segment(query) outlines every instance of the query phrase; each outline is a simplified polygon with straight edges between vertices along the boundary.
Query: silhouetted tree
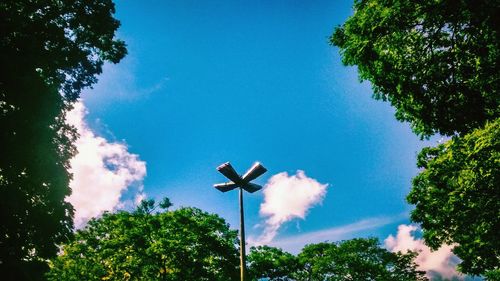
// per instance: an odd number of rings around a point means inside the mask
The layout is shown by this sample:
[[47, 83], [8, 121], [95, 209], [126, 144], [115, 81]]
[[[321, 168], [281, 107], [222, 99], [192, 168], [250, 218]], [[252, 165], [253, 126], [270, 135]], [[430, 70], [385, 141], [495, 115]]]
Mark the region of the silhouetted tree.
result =
[[120, 23], [113, 18], [114, 4], [109, 0], [26, 1], [6, 0], [0, 2], [0, 144], [1, 150], [0, 167], [0, 274], [3, 280], [38, 279], [45, 268], [45, 260], [55, 255], [57, 251], [56, 244], [66, 240], [72, 233], [73, 208], [63, 199], [70, 194], [69, 183], [71, 176], [68, 172], [69, 159], [74, 155], [75, 149], [72, 144], [75, 138], [75, 131], [65, 123], [65, 114], [82, 89], [96, 83], [96, 75], [101, 73], [104, 61], [118, 62], [126, 53], [125, 44], [113, 37]]
[[442, 0], [411, 1], [407, 0], [354, 0], [354, 14], [341, 26], [336, 28], [331, 38], [331, 43], [339, 48], [345, 65], [356, 65], [361, 79], [371, 81], [375, 98], [390, 102], [396, 109], [396, 118], [401, 121], [408, 121], [419, 136], [429, 136], [435, 133], [446, 135], [462, 134], [484, 125], [487, 120], [492, 120], [500, 116], [499, 77], [499, 19], [500, 5], [497, 0], [456, 1]]

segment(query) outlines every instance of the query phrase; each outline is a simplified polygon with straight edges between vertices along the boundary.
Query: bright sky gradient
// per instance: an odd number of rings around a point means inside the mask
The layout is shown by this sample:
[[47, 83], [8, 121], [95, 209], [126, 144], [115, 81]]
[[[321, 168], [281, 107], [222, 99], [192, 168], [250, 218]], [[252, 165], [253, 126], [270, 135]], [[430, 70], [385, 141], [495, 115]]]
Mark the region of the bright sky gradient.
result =
[[[241, 174], [258, 159], [269, 169], [257, 182], [264, 185], [272, 176], [285, 172], [281, 177], [294, 184], [297, 203], [305, 212], [279, 209], [284, 212], [273, 216], [259, 211], [265, 200], [263, 191], [245, 197], [247, 236], [256, 241], [279, 222], [271, 243], [296, 253], [306, 243], [372, 236], [379, 237], [382, 243], [389, 235], [393, 235], [390, 247], [397, 248], [397, 242], [410, 234], [408, 226], [398, 237], [398, 225], [409, 224], [408, 214], [412, 207], [404, 201], [416, 172], [416, 155], [422, 147], [434, 144], [437, 139], [425, 142], [412, 133], [408, 125], [395, 120], [394, 111], [388, 103], [372, 100], [370, 84], [359, 82], [355, 68], [342, 66], [337, 49], [329, 45], [328, 39], [334, 27], [342, 23], [351, 13], [352, 0], [346, 1], [118, 1], [116, 17], [123, 23], [117, 36], [127, 42], [129, 54], [120, 64], [106, 66], [98, 84], [83, 93], [82, 98], [88, 112], [86, 128], [92, 131], [91, 137], [102, 136], [112, 143], [126, 144], [128, 151], [126, 157], [138, 161], [131, 164], [140, 167], [145, 163], [147, 173], [140, 188], [148, 198], [159, 199], [167, 195], [176, 206], [194, 206], [224, 217], [234, 229], [239, 226], [237, 192], [222, 193], [212, 188], [212, 184], [226, 180], [214, 168], [229, 160]], [[301, 201], [301, 189], [312, 194], [309, 201]], [[308, 189], [312, 182], [315, 189]]]

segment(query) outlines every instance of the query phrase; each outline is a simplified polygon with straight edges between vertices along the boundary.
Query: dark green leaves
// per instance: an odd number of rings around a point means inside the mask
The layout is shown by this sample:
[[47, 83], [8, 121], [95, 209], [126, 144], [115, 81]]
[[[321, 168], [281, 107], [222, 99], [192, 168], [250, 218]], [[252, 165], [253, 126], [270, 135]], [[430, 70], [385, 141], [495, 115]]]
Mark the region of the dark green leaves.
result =
[[110, 61], [116, 64], [127, 53], [124, 42], [113, 37], [120, 23], [113, 17], [115, 10], [112, 0], [98, 1], [73, 0], [67, 1], [17, 1], [7, 0], [0, 3], [0, 20], [2, 40], [0, 42], [0, 61], [3, 68], [10, 71], [14, 68], [26, 68], [26, 70], [37, 71], [47, 84], [53, 85], [63, 92], [68, 99], [75, 100], [84, 87], [88, 87], [96, 82], [96, 75], [101, 73], [104, 61]]
[[339, 47], [344, 64], [357, 66], [360, 78], [371, 82], [375, 98], [390, 102], [396, 108], [396, 118], [401, 121], [409, 121], [416, 134], [423, 138], [436, 134], [453, 136], [452, 140], [435, 148], [424, 148], [418, 157], [418, 166], [424, 170], [413, 180], [413, 188], [408, 197], [409, 202], [416, 205], [411, 218], [422, 226], [426, 243], [433, 248], [437, 248], [443, 243], [456, 245], [454, 252], [463, 260], [459, 268], [463, 273], [495, 275], [500, 263], [500, 245], [498, 241], [500, 215], [499, 194], [500, 148], [498, 142], [500, 138], [498, 131], [500, 117], [499, 70], [500, 53], [499, 30], [500, 3], [496, 0], [462, 1], [436, 0], [415, 1], [403, 0], [355, 0], [354, 13], [343, 25], [336, 28], [331, 38], [331, 43]]
[[73, 207], [63, 199], [70, 194], [69, 183], [71, 176], [68, 171], [69, 161], [76, 151], [73, 145], [76, 135], [74, 129], [65, 123], [65, 115], [84, 87], [89, 87], [95, 83], [105, 61], [118, 62], [126, 53], [125, 44], [114, 37], [120, 22], [113, 18], [114, 6], [111, 0], [28, 1], [4, 0], [0, 3], [0, 143], [1, 150], [0, 165], [0, 274], [4, 280], [32, 280], [38, 278], [43, 268], [38, 266], [57, 253], [57, 244], [67, 240], [72, 234]]
[[173, 207], [173, 205], [168, 197], [166, 197], [159, 203], [159, 207], [163, 209], [167, 209], [171, 207], [172, 205]]
[[360, 0], [355, 2], [355, 13], [341, 26], [336, 28], [331, 38], [331, 43], [340, 48], [344, 64], [357, 66], [361, 80], [369, 80], [372, 84], [375, 98], [390, 102], [396, 109], [396, 118], [401, 121], [408, 121], [416, 133], [423, 137], [438, 133], [445, 135], [463, 134], [483, 125], [485, 121], [494, 119], [500, 116], [499, 73], [499, 62], [498, 17], [500, 10], [498, 1], [414, 1]]
[[[13, 77], [17, 84], [4, 83], [0, 88], [11, 95], [7, 99], [12, 106], [12, 110], [0, 113], [0, 142], [2, 150], [0, 160], [0, 276], [5, 272], [12, 272], [16, 275], [23, 271], [28, 261], [36, 263], [57, 254], [56, 244], [66, 240], [72, 233], [73, 223], [73, 207], [63, 199], [70, 194], [69, 181], [71, 176], [68, 172], [69, 160], [75, 151], [72, 142], [75, 136], [71, 128], [64, 123], [64, 116], [67, 106], [56, 89], [47, 86], [36, 74]], [[13, 275], [13, 280], [21, 280]], [[1, 78], [13, 78], [9, 75]]]

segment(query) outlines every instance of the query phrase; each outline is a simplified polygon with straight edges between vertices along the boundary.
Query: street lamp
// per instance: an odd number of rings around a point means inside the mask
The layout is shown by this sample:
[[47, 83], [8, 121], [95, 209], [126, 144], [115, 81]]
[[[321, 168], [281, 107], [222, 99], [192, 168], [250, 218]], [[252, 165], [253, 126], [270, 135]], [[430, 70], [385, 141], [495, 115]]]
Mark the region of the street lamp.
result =
[[266, 172], [268, 170], [257, 161], [243, 176], [238, 175], [235, 170], [229, 162], [227, 162], [217, 167], [217, 170], [230, 180], [230, 182], [215, 184], [214, 187], [223, 193], [239, 187], [239, 196], [240, 218], [240, 277], [241, 281], [245, 280], [246, 271], [245, 237], [243, 202], [243, 190], [252, 193], [261, 189], [263, 186], [251, 183], [250, 182]]

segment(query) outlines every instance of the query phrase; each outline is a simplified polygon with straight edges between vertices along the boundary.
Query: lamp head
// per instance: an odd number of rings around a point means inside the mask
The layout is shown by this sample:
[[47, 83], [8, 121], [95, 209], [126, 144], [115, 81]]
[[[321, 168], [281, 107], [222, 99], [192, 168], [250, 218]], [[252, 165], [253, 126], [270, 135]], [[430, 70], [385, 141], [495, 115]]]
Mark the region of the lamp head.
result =
[[237, 184], [242, 182], [242, 180], [230, 163], [231, 162], [227, 162], [217, 167], [217, 170], [221, 173], [227, 178], [233, 182]]
[[247, 182], [247, 183], [255, 179], [265, 173], [267, 170], [261, 163], [257, 162], [256, 162], [242, 177], [243, 181]]
[[241, 187], [245, 190], [250, 193], [253, 193], [263, 188], [262, 187], [262, 186], [256, 184], [250, 183], [248, 183], [244, 185]]
[[214, 185], [215, 188], [222, 192], [226, 192], [234, 189], [240, 187], [250, 193], [252, 193], [262, 189], [262, 186], [255, 184], [249, 182], [253, 180], [265, 173], [267, 170], [263, 165], [257, 162], [241, 177], [235, 170], [229, 162], [227, 162], [217, 167], [218, 171], [230, 180], [230, 182], [217, 184]]
[[233, 182], [226, 182], [228, 183], [223, 183], [215, 184], [214, 187], [220, 191], [222, 192], [226, 192], [234, 189], [239, 186]]

